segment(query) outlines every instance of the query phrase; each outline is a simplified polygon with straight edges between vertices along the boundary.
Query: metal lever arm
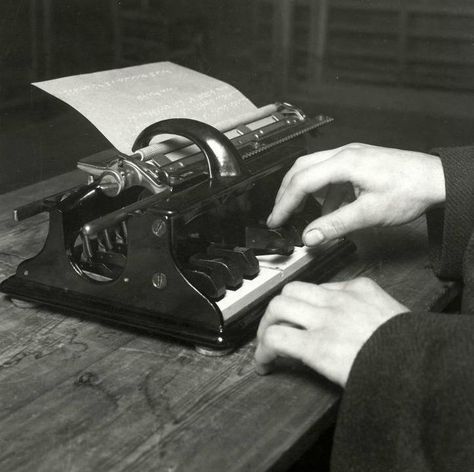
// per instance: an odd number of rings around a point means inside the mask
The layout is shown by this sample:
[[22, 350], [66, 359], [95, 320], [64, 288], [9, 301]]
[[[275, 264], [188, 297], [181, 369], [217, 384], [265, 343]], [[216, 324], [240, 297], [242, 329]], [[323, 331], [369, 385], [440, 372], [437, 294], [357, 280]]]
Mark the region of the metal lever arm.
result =
[[141, 162], [132, 156], [127, 157], [121, 157], [112, 162], [106, 170], [101, 174], [100, 183], [100, 188], [105, 195], [112, 197], [119, 195], [125, 189], [134, 186], [140, 186], [147, 189], [153, 193], [161, 193], [169, 188], [161, 181], [159, 169], [146, 163]]
[[139, 149], [148, 145], [153, 137], [162, 134], [169, 134], [181, 136], [188, 139], [198, 146], [206, 158], [209, 170], [209, 178], [219, 180], [225, 178], [247, 175], [248, 172], [238, 152], [230, 140], [223, 134], [213, 127], [205, 123], [196, 120], [179, 118], [161, 121], [146, 128], [139, 134], [132, 148], [134, 152]]

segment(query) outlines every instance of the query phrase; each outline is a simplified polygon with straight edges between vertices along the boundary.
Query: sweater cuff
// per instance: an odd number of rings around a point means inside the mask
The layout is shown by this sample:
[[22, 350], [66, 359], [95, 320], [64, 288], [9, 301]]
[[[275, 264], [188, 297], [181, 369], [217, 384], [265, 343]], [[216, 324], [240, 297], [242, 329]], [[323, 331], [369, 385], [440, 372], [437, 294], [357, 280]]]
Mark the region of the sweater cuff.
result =
[[472, 453], [471, 441], [474, 433], [474, 422], [468, 421], [463, 429], [463, 418], [471, 418], [474, 383], [472, 372], [474, 322], [472, 316], [425, 313], [405, 313], [393, 317], [377, 329], [358, 353], [351, 370], [339, 411], [333, 447], [332, 462], [334, 472], [351, 470], [368, 472], [386, 470], [432, 470], [424, 461], [427, 457], [440, 466], [437, 471], [466, 470], [462, 465], [455, 466], [456, 462], [463, 459], [466, 447]]
[[474, 173], [474, 147], [458, 147], [454, 148], [438, 148], [431, 152], [441, 158], [445, 177], [446, 189], [446, 203], [443, 209], [438, 208], [427, 211], [428, 232], [430, 247], [430, 257], [436, 274], [442, 277], [454, 279], [462, 277], [462, 263], [465, 250], [474, 227], [474, 186], [472, 180]]

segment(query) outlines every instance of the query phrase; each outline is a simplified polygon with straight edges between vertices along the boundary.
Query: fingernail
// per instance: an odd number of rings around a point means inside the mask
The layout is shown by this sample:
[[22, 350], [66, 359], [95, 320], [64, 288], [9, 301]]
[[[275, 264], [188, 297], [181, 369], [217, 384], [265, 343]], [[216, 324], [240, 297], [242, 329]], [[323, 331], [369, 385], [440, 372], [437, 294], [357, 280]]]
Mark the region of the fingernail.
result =
[[258, 375], [259, 375], [263, 376], [268, 374], [271, 372], [271, 368], [270, 366], [265, 364], [266, 365], [260, 364], [256, 364], [255, 369]]
[[303, 237], [305, 245], [309, 246], [313, 246], [321, 243], [324, 241], [324, 237], [323, 233], [319, 230], [318, 229], [314, 229], [309, 231]]

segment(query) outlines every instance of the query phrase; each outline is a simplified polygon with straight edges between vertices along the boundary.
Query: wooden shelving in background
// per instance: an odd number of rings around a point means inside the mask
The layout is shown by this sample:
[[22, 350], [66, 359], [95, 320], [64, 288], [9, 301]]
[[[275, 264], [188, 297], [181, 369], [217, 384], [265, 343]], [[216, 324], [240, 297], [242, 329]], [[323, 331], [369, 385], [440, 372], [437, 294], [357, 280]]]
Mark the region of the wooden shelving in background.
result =
[[[283, 72], [278, 91], [288, 96], [293, 96], [308, 100], [326, 100], [340, 90], [361, 87], [380, 93], [379, 88], [386, 88], [387, 95], [404, 96], [408, 93], [416, 94], [418, 90], [462, 96], [470, 95], [474, 90], [474, 4], [469, 0], [403, 0], [399, 1], [385, 0], [370, 1], [352, 0], [282, 0], [278, 2], [259, 0], [255, 24], [278, 16], [284, 24], [279, 24], [280, 33], [273, 33], [273, 50], [285, 55], [280, 62]], [[257, 48], [255, 52], [255, 67], [263, 60]], [[269, 14], [270, 3], [274, 10]], [[354, 99], [360, 103], [360, 95]], [[458, 102], [462, 108], [463, 99]]]

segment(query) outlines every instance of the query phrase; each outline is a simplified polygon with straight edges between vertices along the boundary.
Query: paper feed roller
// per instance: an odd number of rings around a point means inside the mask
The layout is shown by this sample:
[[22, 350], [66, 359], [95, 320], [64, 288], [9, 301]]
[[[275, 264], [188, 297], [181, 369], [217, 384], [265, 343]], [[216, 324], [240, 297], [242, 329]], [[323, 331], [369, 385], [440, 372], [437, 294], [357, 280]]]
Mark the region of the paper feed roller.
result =
[[[45, 210], [50, 214], [49, 232], [43, 249], [38, 255], [20, 264], [15, 275], [2, 283], [1, 289], [11, 296], [52, 306], [64, 311], [143, 329], [189, 342], [206, 350], [221, 353], [236, 346], [253, 334], [268, 298], [277, 292], [290, 279], [311, 275], [311, 280], [323, 280], [336, 270], [353, 249], [352, 243], [343, 240], [313, 251], [302, 246], [301, 235], [303, 228], [319, 214], [319, 206], [312, 200], [282, 228], [268, 229], [265, 224], [283, 175], [298, 157], [308, 152], [305, 134], [331, 121], [327, 116], [308, 118], [299, 110], [284, 103], [261, 108], [255, 116], [221, 131], [195, 120], [173, 119], [159, 122], [145, 129], [137, 138], [132, 156], [119, 155], [116, 151], [103, 152], [82, 161], [77, 165], [89, 174], [89, 183], [24, 206], [14, 211], [18, 221]], [[163, 143], [153, 144], [153, 138], [164, 134], [178, 136]]]

